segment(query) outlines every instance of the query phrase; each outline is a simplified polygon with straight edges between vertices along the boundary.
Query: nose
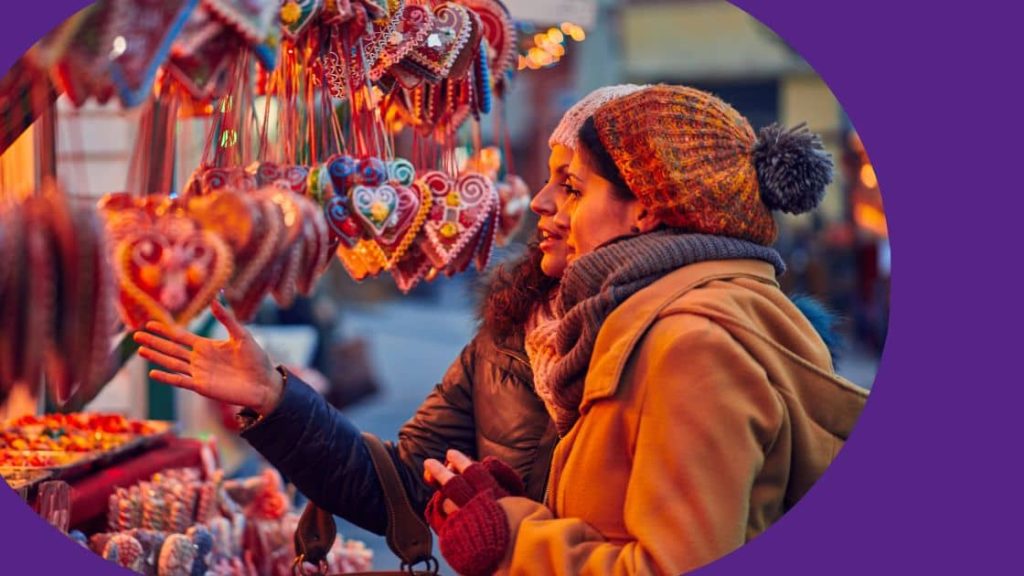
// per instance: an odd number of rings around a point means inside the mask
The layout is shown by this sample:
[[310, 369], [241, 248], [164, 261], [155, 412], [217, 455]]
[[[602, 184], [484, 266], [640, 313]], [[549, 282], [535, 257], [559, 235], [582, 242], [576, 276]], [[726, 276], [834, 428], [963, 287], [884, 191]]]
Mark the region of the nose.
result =
[[557, 204], [555, 201], [553, 192], [556, 186], [552, 181], [548, 181], [531, 201], [530, 206], [531, 210], [539, 216], [553, 216], [557, 211]]

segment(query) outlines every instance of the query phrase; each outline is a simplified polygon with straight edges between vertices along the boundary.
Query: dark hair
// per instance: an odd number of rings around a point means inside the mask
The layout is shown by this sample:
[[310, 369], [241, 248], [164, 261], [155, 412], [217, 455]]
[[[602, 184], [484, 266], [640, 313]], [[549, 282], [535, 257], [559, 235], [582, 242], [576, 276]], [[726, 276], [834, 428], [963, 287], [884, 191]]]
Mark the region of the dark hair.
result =
[[487, 292], [483, 300], [482, 315], [484, 328], [490, 331], [496, 340], [501, 340], [524, 337], [525, 327], [530, 316], [538, 307], [549, 304], [551, 292], [558, 286], [559, 280], [545, 275], [540, 265], [543, 254], [538, 247], [536, 241], [532, 241], [528, 244], [526, 253], [514, 261], [503, 264], [496, 268], [486, 286]]
[[636, 198], [626, 183], [613, 159], [601, 141], [593, 116], [589, 116], [579, 130], [579, 149], [585, 152], [584, 157], [591, 169], [595, 171], [603, 178], [613, 184], [616, 193], [622, 200], [630, 200]]

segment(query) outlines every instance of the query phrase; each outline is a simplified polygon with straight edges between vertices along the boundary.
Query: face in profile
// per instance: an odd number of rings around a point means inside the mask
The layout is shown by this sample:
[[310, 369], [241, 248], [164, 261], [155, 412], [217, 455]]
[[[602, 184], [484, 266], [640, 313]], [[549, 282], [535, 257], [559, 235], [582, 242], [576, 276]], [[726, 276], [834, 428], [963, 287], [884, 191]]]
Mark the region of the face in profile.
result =
[[541, 269], [546, 276], [560, 278], [567, 265], [568, 250], [566, 242], [568, 235], [568, 221], [560, 213], [560, 208], [568, 198], [565, 188], [565, 173], [573, 157], [572, 150], [557, 143], [551, 150], [548, 163], [549, 177], [544, 186], [531, 201], [531, 208], [539, 217], [537, 226], [541, 241], [539, 247], [542, 252]]

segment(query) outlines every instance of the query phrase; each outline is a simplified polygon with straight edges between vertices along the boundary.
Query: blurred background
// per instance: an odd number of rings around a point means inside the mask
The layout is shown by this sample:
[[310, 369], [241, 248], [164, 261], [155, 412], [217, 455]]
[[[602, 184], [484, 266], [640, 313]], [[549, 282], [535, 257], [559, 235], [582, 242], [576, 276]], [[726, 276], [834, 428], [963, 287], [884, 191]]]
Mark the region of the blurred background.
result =
[[[837, 161], [837, 176], [821, 208], [812, 215], [781, 218], [778, 247], [790, 268], [782, 280], [786, 292], [815, 295], [841, 317], [845, 343], [837, 369], [860, 386], [871, 387], [887, 332], [890, 256], [885, 215], [875, 172], [850, 119], [823, 80], [785, 41], [734, 5], [718, 0], [506, 0], [520, 32], [518, 71], [506, 102], [514, 169], [536, 191], [546, 179], [547, 137], [565, 110], [594, 88], [615, 83], [681, 83], [709, 90], [733, 105], [758, 128], [776, 121], [790, 126], [803, 122], [820, 135]], [[308, 377], [360, 427], [391, 440], [475, 332], [480, 276], [472, 272], [422, 285], [402, 297], [389, 278], [355, 284], [336, 261], [313, 296], [284, 311], [268, 304], [260, 314], [256, 333], [279, 361], [308, 368]], [[140, 114], [94, 103], [77, 110], [62, 98], [0, 157], [0, 189], [31, 188], [41, 175], [54, 172], [72, 194], [90, 200], [125, 187]], [[209, 402], [147, 381], [145, 365], [137, 358], [127, 365], [88, 409], [119, 412], [135, 417], [179, 420], [185, 435], [218, 436], [225, 466], [238, 474], [254, 470], [259, 460], [231, 433], [229, 415]], [[198, 162], [203, 131], [184, 122], [178, 128], [176, 182], [184, 182]], [[532, 215], [517, 240], [497, 252], [491, 267], [519, 253], [533, 229]], [[344, 534], [364, 540], [380, 555], [388, 554], [382, 540], [347, 526]], [[485, 118], [481, 125], [484, 141], [497, 140]]]

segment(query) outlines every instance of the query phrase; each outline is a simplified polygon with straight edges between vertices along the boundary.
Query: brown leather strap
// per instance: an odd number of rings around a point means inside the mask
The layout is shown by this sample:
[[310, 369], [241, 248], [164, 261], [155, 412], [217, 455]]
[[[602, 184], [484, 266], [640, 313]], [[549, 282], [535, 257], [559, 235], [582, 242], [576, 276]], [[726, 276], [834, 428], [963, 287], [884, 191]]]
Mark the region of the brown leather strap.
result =
[[363, 437], [371, 456], [385, 495], [385, 500], [388, 516], [386, 535], [387, 542], [392, 551], [400, 558], [406, 567], [425, 562], [436, 567], [436, 561], [432, 555], [432, 538], [430, 529], [421, 516], [413, 508], [395, 467], [394, 463], [382, 441], [375, 436], [364, 432]]
[[295, 554], [304, 561], [319, 566], [326, 561], [326, 557], [333, 545], [337, 534], [335, 522], [332, 514], [316, 506], [313, 502], [309, 500], [300, 518], [294, 537]]

